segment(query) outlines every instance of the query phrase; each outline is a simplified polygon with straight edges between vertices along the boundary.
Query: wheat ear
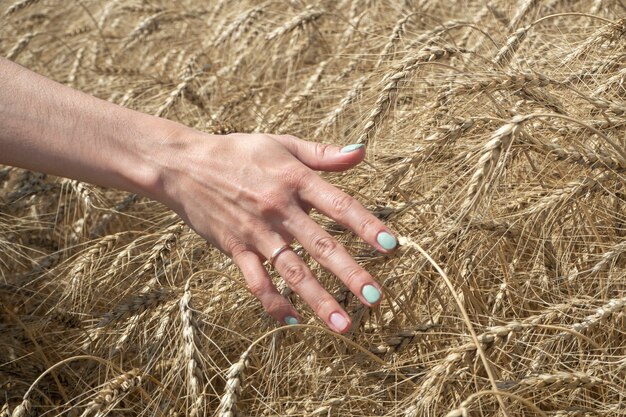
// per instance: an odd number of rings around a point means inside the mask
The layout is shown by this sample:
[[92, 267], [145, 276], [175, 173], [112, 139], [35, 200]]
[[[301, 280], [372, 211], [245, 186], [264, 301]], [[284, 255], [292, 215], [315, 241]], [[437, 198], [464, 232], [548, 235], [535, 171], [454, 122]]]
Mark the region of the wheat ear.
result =
[[364, 75], [359, 78], [353, 85], [345, 96], [341, 100], [339, 104], [330, 113], [329, 112], [316, 129], [314, 133], [314, 137], [319, 137], [326, 129], [335, 124], [340, 117], [346, 110], [351, 103], [356, 99], [361, 92], [365, 84], [372, 76]]
[[241, 13], [237, 19], [235, 20], [224, 30], [219, 31], [219, 36], [215, 38], [213, 42], [213, 46], [216, 47], [222, 44], [236, 32], [241, 32], [241, 28], [248, 25], [260, 16], [263, 12], [266, 6], [264, 4], [255, 7], [251, 9], [244, 13]]
[[570, 66], [574, 61], [579, 61], [589, 52], [600, 47], [606, 43], [611, 43], [623, 37], [626, 32], [626, 18], [623, 18], [616, 22], [608, 24], [600, 28], [591, 36], [586, 39], [582, 44], [567, 55], [561, 60], [561, 65], [564, 67]]
[[540, 0], [524, 0], [521, 4], [517, 9], [515, 14], [511, 20], [509, 24], [509, 29], [516, 29], [520, 23], [524, 20], [526, 16], [532, 12], [541, 2]]
[[76, 79], [77, 74], [82, 64], [82, 62], [85, 50], [85, 49], [84, 45], [83, 47], [79, 48], [76, 54], [76, 57], [73, 64], [70, 72], [68, 76], [68, 85], [70, 86], [74, 86]]
[[105, 384], [104, 386], [88, 404], [81, 417], [85, 417], [95, 412], [98, 413], [117, 400], [120, 395], [127, 392], [141, 384], [142, 380], [142, 372], [138, 369], [133, 369], [114, 378]]
[[508, 123], [502, 126], [494, 132], [487, 143], [480, 149], [480, 156], [475, 170], [470, 180], [466, 197], [461, 206], [461, 211], [464, 215], [476, 206], [480, 200], [481, 195], [485, 193], [490, 184], [485, 181], [494, 171], [499, 162], [502, 151], [507, 149], [519, 130], [521, 125], [528, 118], [524, 116], [517, 116]]
[[379, 58], [375, 66], [377, 68], [387, 59], [389, 54], [395, 45], [400, 39], [404, 31], [406, 24], [413, 14], [408, 14], [403, 18], [398, 21], [394, 27], [390, 36], [389, 37], [387, 42], [380, 53]]
[[427, 46], [414, 55], [410, 54], [406, 56], [400, 64], [383, 78], [384, 86], [376, 101], [374, 106], [369, 115], [358, 139], [357, 143], [367, 144], [376, 132], [377, 126], [386, 114], [394, 101], [400, 83], [408, 78], [414, 69], [423, 63], [435, 61], [452, 55], [460, 51], [452, 48], [431, 47]]
[[593, 151], [590, 149], [586, 149], [582, 152], [572, 148], [566, 148], [555, 142], [542, 142], [538, 145], [549, 155], [554, 155], [557, 159], [562, 160], [570, 161], [574, 163], [587, 166], [592, 169], [601, 168], [605, 168], [617, 170], [626, 168], [626, 163], [608, 154]]
[[119, 320], [124, 317], [138, 315], [150, 308], [159, 305], [168, 299], [173, 292], [167, 288], [159, 288], [154, 290], [141, 293], [131, 297], [124, 302], [116, 306], [114, 310], [105, 314], [96, 327], [99, 328], [107, 326], [113, 322]]
[[18, 42], [9, 52], [6, 57], [7, 59], [12, 60], [16, 60], [19, 55], [24, 51], [30, 42], [36, 34], [34, 33], [30, 33], [23, 36]]
[[610, 92], [614, 92], [618, 91], [622, 88], [622, 91], [626, 90], [626, 67], [618, 71], [618, 72], [608, 79], [597, 88], [594, 91], [591, 96], [593, 97], [597, 97], [601, 95], [606, 94]]
[[306, 24], [314, 21], [320, 18], [325, 12], [316, 8], [312, 6], [308, 6], [304, 11], [299, 14], [295, 16], [290, 20], [281, 26], [277, 28], [266, 36], [266, 40], [269, 41], [273, 40], [287, 33], [292, 31], [297, 28]]
[[601, 379], [579, 371], [573, 372], [558, 371], [558, 372], [547, 374], [542, 374], [525, 378], [519, 381], [518, 384], [525, 387], [537, 389], [554, 389], [567, 388], [571, 389], [580, 388], [590, 388], [606, 383]]
[[[608, 320], [613, 315], [626, 309], [626, 297], [612, 299], [596, 310], [594, 314], [587, 316], [583, 321], [574, 324], [570, 326], [571, 329], [579, 333], [584, 333], [596, 327], [602, 322]], [[572, 333], [563, 333], [559, 335], [568, 338], [572, 337]]]
[[591, 270], [591, 274], [597, 274], [607, 268], [615, 261], [624, 253], [626, 252], [626, 239], [625, 241], [620, 242], [615, 245], [608, 251], [603, 254], [601, 260], [595, 264]]
[[159, 28], [159, 21], [166, 13], [166, 11], [159, 11], [147, 17], [138, 24], [131, 32], [128, 36], [127, 40], [122, 50], [126, 50], [141, 39], [148, 36]]
[[529, 213], [538, 213], [552, 208], [566, 201], [583, 195], [589, 192], [597, 190], [602, 187], [602, 183], [611, 179], [615, 178], [617, 174], [607, 171], [595, 176], [586, 176], [584, 179], [570, 182], [560, 189], [553, 190], [551, 194], [545, 196], [538, 200], [536, 204], [529, 209]]
[[[196, 72], [185, 76], [175, 89], [171, 91], [168, 97], [164, 103], [159, 107], [155, 113], [155, 116], [162, 117], [177, 101], [181, 96], [183, 96], [188, 89], [190, 83], [194, 81], [198, 76], [201, 72]], [[198, 98], [194, 104], [201, 103]], [[204, 106], [200, 105], [198, 106], [202, 108]]]
[[237, 401], [241, 393], [245, 370], [248, 365], [250, 353], [250, 348], [240, 356], [239, 360], [230, 367], [227, 374], [226, 385], [223, 396], [220, 401], [219, 412], [220, 417], [233, 417], [237, 416]]
[[319, 82], [330, 61], [329, 59], [320, 63], [314, 73], [309, 78], [304, 88], [287, 103], [282, 110], [275, 115], [268, 123], [268, 127], [269, 131], [274, 131], [278, 129], [279, 134], [285, 129], [279, 129], [279, 128], [287, 119], [291, 115], [305, 103], [312, 96], [314, 89]]
[[19, 11], [35, 4], [39, 2], [39, 0], [19, 0], [14, 3], [5, 11], [4, 15], [5, 17], [10, 15]]
[[29, 417], [31, 414], [32, 403], [29, 398], [24, 398], [19, 405], [15, 408], [11, 414], [11, 417]]
[[526, 37], [531, 26], [527, 26], [519, 29], [514, 32], [507, 40], [505, 45], [499, 50], [496, 56], [493, 61], [494, 67], [499, 68], [503, 68], [507, 66], [519, 48]]
[[200, 368], [200, 359], [197, 346], [196, 324], [194, 320], [191, 303], [191, 278], [186, 281], [183, 293], [179, 305], [181, 316], [183, 340], [184, 342], [184, 357], [186, 362], [188, 394], [193, 403], [191, 409], [190, 416], [195, 417], [199, 415], [204, 415], [202, 412], [203, 399], [202, 394], [202, 372]]

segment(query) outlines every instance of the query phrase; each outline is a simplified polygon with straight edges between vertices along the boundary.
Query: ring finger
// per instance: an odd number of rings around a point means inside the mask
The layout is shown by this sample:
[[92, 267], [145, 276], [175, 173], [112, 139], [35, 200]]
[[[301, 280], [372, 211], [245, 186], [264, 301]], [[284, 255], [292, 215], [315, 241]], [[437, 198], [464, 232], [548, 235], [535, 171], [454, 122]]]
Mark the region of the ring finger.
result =
[[[303, 260], [291, 249], [282, 252], [275, 257], [274, 262], [274, 267], [283, 278], [292, 290], [300, 296], [330, 328], [340, 333], [344, 333], [349, 330], [351, 323], [349, 315], [344, 311], [336, 300], [324, 289]], [[276, 249], [283, 245], [277, 244], [267, 249], [262, 252], [269, 259]]]

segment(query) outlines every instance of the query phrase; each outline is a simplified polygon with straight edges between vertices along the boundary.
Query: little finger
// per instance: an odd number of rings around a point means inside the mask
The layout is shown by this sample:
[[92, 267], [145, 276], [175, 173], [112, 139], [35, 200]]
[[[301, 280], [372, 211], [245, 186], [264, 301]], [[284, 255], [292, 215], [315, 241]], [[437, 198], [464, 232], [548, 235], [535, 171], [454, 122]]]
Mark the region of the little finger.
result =
[[256, 298], [258, 298], [265, 310], [276, 320], [284, 324], [299, 324], [300, 318], [292, 304], [278, 292], [257, 254], [250, 251], [245, 251], [233, 256], [233, 260], [241, 270], [247, 282], [249, 289]]

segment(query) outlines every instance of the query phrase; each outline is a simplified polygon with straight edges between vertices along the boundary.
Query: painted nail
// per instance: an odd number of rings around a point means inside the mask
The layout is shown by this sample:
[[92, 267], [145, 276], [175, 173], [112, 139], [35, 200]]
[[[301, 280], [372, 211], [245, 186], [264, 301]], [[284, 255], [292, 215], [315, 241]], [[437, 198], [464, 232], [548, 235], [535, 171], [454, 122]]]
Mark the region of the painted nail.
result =
[[362, 144], [351, 144], [344, 147], [339, 151], [342, 153], [349, 153], [355, 151], [364, 147], [366, 145]]
[[373, 304], [379, 301], [381, 297], [380, 291], [374, 286], [368, 284], [363, 287], [362, 292], [363, 297], [367, 300], [368, 303]]
[[394, 249], [397, 245], [397, 239], [392, 235], [388, 233], [383, 231], [384, 232], [380, 232], [377, 236], [377, 241], [383, 249], [389, 250]]
[[297, 318], [292, 316], [286, 316], [284, 319], [285, 323], [288, 325], [294, 325], [299, 324], [299, 322]]
[[335, 312], [330, 315], [330, 321], [333, 326], [336, 330], [340, 332], [345, 330], [348, 325], [348, 321], [341, 313]]

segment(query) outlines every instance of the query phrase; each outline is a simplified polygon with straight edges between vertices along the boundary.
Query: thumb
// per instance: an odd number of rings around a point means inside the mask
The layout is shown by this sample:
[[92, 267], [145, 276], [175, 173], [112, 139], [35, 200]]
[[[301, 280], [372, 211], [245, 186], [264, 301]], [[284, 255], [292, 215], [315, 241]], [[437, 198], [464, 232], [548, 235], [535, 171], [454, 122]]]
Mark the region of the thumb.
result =
[[307, 141], [288, 135], [269, 135], [275, 140], [284, 146], [299, 160], [313, 170], [324, 171], [343, 171], [352, 168], [363, 160], [365, 156], [365, 146], [362, 144], [354, 144], [341, 147], [333, 145]]

